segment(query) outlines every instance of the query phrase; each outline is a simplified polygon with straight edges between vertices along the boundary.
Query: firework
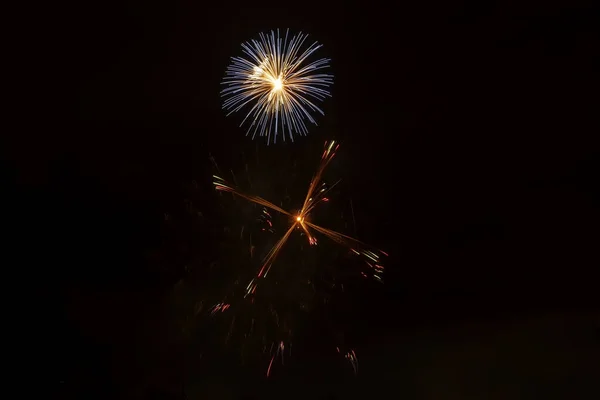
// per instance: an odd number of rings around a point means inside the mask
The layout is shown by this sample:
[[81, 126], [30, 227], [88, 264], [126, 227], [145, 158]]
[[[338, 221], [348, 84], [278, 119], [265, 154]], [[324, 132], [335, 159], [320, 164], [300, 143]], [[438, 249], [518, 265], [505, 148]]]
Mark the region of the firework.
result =
[[[297, 212], [290, 212], [261, 197], [244, 192], [219, 176], [213, 175], [213, 182], [216, 190], [230, 193], [251, 203], [260, 205], [261, 209], [257, 219], [261, 227], [259, 231], [276, 235], [269, 211], [274, 211], [286, 217], [290, 221], [277, 239], [275, 235], [274, 243], [263, 258], [257, 272], [252, 276], [243, 277], [239, 287], [236, 279], [237, 295], [232, 291], [209, 309], [210, 315], [215, 318], [220, 314], [228, 315], [232, 311], [229, 317], [230, 323], [227, 333], [223, 335], [228, 341], [235, 323], [250, 326], [244, 335], [245, 340], [261, 326], [263, 353], [269, 354], [269, 360], [265, 375], [270, 376], [277, 360], [283, 361], [284, 349], [286, 354], [291, 350], [291, 342], [292, 330], [287, 307], [296, 301], [289, 302], [289, 297], [294, 297], [287, 281], [285, 288], [277, 286], [278, 276], [284, 276], [286, 280], [292, 279], [287, 272], [283, 275], [277, 272], [272, 279], [266, 279], [282, 249], [296, 230], [306, 235], [309, 246], [315, 246], [318, 242], [316, 235], [320, 234], [349, 249], [349, 253], [360, 256], [368, 267], [360, 272], [363, 277], [381, 281], [384, 269], [381, 260], [387, 254], [347, 235], [322, 227], [311, 221], [311, 213], [321, 204], [329, 201], [328, 194], [337, 184], [339, 180], [332, 185], [326, 185], [323, 181], [324, 172], [335, 156], [340, 145], [333, 141], [326, 144], [316, 171], [310, 182], [301, 207]], [[359, 369], [356, 354], [352, 348], [342, 352], [338, 347], [338, 352], [352, 367], [355, 375]], [[271, 340], [266, 339], [267, 323], [277, 332]], [[252, 259], [254, 246], [251, 239], [250, 254]], [[315, 291], [314, 285], [309, 280], [308, 284]], [[272, 344], [269, 350], [268, 341]], [[244, 231], [242, 227], [240, 239]], [[230, 304], [232, 299], [236, 305]]]
[[272, 31], [270, 35], [261, 33], [258, 39], [241, 45], [246, 57], [233, 57], [222, 83], [227, 87], [220, 92], [224, 99], [223, 108], [228, 111], [227, 116], [244, 108], [248, 110], [240, 126], [249, 123], [247, 134], [267, 136], [267, 143], [276, 142], [279, 131], [293, 141], [295, 134], [306, 135], [308, 131], [306, 121], [317, 125], [312, 115], [316, 111], [324, 116], [324, 112], [315, 104], [330, 96], [329, 87], [333, 82], [333, 76], [319, 72], [329, 67], [329, 59], [321, 59], [311, 62], [307, 61], [310, 56], [322, 46], [315, 42], [304, 49], [304, 44], [308, 35], [300, 33], [288, 40], [288, 30], [283, 39], [278, 32]]
[[[322, 175], [326, 168], [334, 157], [339, 147], [334, 141], [325, 144], [325, 148], [317, 171], [310, 183], [303, 205], [299, 212], [295, 216], [261, 197], [246, 194], [217, 176], [213, 176], [216, 190], [227, 191], [250, 201], [281, 213], [291, 218], [290, 227], [271, 249], [263, 261], [261, 267], [256, 275], [250, 282], [246, 288], [246, 296], [256, 292], [259, 279], [266, 278], [278, 254], [294, 230], [301, 229], [306, 235], [310, 245], [317, 245], [317, 238], [312, 234], [311, 229], [320, 233], [338, 243], [348, 247], [354, 254], [363, 256], [370, 269], [370, 273], [375, 280], [382, 281], [383, 268], [380, 258], [388, 254], [380, 250], [372, 249], [364, 243], [347, 235], [316, 225], [308, 220], [309, 215], [319, 203], [328, 201], [326, 195], [337, 183], [329, 187], [322, 183]], [[363, 277], [368, 277], [366, 273], [362, 272]]]

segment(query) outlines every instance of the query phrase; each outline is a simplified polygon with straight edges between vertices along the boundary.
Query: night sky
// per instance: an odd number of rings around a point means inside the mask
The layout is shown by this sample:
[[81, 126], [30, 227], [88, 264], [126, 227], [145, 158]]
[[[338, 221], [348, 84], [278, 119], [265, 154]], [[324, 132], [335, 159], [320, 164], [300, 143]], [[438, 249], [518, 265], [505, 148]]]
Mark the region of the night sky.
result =
[[[76, 111], [62, 127], [49, 127], [33, 141], [21, 138], [5, 166], [16, 205], [22, 207], [21, 230], [44, 278], [39, 325], [47, 328], [39, 347], [53, 385], [64, 398], [184, 399], [295, 398], [517, 399], [590, 398], [597, 397], [600, 322], [597, 276], [600, 216], [598, 192], [598, 49], [600, 44], [591, 8], [568, 1], [569, 7], [537, 2], [506, 2], [496, 7], [483, 2], [244, 3], [178, 0], [161, 2], [89, 2], [74, 15], [66, 42], [70, 78], [77, 84]], [[229, 352], [207, 347], [202, 324], [190, 310], [213, 285], [197, 277], [223, 257], [223, 231], [233, 217], [225, 212], [211, 182], [212, 156], [222, 170], [242, 171], [247, 163], [269, 191], [261, 196], [282, 196], [276, 182], [287, 182], [292, 192], [305, 190], [325, 140], [335, 139], [343, 144], [329, 173], [342, 179], [335, 209], [349, 222], [347, 206], [351, 199], [356, 225], [346, 225], [347, 232], [390, 253], [384, 285], [363, 281], [339, 305], [351, 347], [357, 350], [360, 368], [356, 378], [347, 362], [339, 359], [325, 333], [329, 316], [317, 312], [302, 316], [293, 355], [266, 380], [264, 364], [243, 365]], [[335, 82], [317, 127], [311, 125], [308, 136], [270, 146], [261, 138], [251, 141], [238, 121], [221, 110], [220, 84], [231, 56], [241, 55], [240, 43], [274, 28], [305, 32], [324, 45], [318, 55], [330, 58]]]

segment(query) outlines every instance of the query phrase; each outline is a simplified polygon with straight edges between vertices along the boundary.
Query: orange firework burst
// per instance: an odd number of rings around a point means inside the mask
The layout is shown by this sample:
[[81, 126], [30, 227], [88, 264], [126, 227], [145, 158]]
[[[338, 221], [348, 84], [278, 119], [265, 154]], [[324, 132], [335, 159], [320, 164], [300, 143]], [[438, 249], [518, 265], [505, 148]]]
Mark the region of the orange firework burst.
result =
[[[315, 231], [351, 249], [355, 254], [363, 256], [375, 280], [382, 281], [383, 267], [380, 261], [382, 255], [387, 256], [385, 252], [371, 248], [357, 239], [317, 225], [309, 221], [309, 215], [319, 203], [328, 201], [327, 194], [337, 183], [328, 188], [321, 182], [324, 171], [334, 157], [339, 146], [335, 141], [325, 142], [325, 148], [316, 173], [311, 181], [301, 209], [297, 213], [293, 214], [260, 197], [244, 193], [218, 176], [213, 176], [215, 179], [214, 183], [216, 190], [230, 192], [247, 200], [271, 209], [290, 217], [291, 224], [285, 233], [271, 249], [265, 257], [258, 272], [246, 287], [246, 296], [255, 293], [260, 279], [266, 278], [277, 256], [295, 228], [300, 229], [306, 234], [310, 245], [317, 245], [317, 240], [311, 231]], [[368, 276], [363, 273], [364, 277]]]

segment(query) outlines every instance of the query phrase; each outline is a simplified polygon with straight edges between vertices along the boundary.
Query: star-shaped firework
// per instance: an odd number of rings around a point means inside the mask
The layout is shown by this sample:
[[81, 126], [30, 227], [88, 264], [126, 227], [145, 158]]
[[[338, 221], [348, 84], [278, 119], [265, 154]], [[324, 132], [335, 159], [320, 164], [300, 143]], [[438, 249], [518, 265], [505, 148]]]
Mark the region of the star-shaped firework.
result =
[[[277, 256], [292, 233], [296, 229], [301, 229], [306, 235], [310, 245], [317, 245], [317, 239], [311, 231], [315, 231], [349, 248], [357, 255], [364, 257], [374, 279], [381, 281], [384, 268], [381, 263], [382, 256], [387, 256], [387, 253], [372, 248], [359, 240], [343, 234], [320, 226], [310, 221], [310, 215], [317, 205], [328, 200], [327, 194], [339, 181], [328, 187], [321, 181], [324, 171], [334, 157], [339, 146], [335, 141], [325, 142], [325, 148], [316, 173], [311, 181], [302, 207], [298, 212], [293, 214], [274, 204], [258, 196], [246, 194], [220, 177], [213, 176], [216, 190], [230, 192], [245, 199], [290, 217], [290, 227], [271, 249], [265, 257], [257, 274], [249, 283], [246, 288], [246, 296], [255, 293], [260, 280], [266, 278]], [[368, 276], [363, 272], [363, 276]]]

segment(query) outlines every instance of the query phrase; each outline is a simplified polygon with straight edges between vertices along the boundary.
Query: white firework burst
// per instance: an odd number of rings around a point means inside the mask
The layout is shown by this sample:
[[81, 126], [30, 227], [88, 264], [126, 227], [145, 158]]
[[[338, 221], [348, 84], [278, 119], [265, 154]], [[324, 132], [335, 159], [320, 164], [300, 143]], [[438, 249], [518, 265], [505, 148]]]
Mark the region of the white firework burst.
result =
[[330, 97], [329, 86], [333, 84], [333, 76], [317, 72], [329, 67], [329, 60], [324, 58], [311, 63], [306, 60], [322, 46], [316, 42], [301, 51], [307, 35], [300, 33], [288, 40], [288, 30], [284, 38], [280, 37], [279, 32], [271, 31], [270, 35], [261, 33], [258, 40], [242, 44], [243, 52], [248, 58], [233, 57], [222, 83], [227, 87], [220, 92], [224, 99], [223, 108], [227, 110], [229, 115], [245, 108], [249, 109], [240, 126], [250, 122], [247, 134], [267, 136], [267, 143], [276, 142], [279, 132], [293, 140], [295, 134], [307, 135], [306, 121], [317, 124], [312, 115], [315, 111], [323, 115], [325, 114], [315, 103], [323, 101], [326, 97]]

